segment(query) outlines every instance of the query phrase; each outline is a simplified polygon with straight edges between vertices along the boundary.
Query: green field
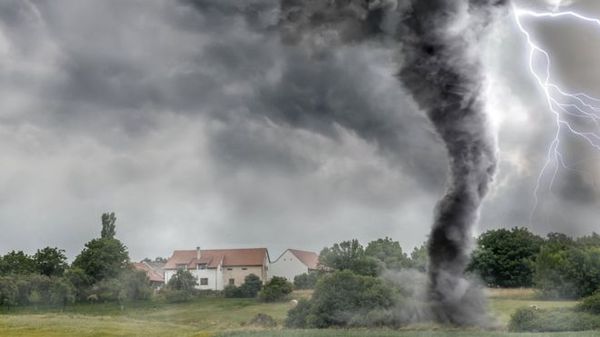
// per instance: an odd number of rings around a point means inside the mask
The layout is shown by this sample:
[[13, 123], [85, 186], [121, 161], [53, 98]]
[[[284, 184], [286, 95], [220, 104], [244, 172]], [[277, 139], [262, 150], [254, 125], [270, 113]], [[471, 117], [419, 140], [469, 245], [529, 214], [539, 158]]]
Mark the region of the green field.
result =
[[[444, 336], [485, 337], [506, 336], [519, 337], [524, 336], [551, 337], [568, 336], [585, 337], [598, 336], [599, 332], [566, 333], [515, 334], [499, 331], [446, 330], [438, 326], [414, 326], [399, 331], [379, 330], [372, 331], [360, 330], [284, 330], [281, 326], [289, 308], [289, 303], [265, 304], [249, 299], [202, 298], [186, 304], [171, 304], [148, 302], [127, 305], [123, 308], [116, 304], [86, 304], [70, 306], [63, 311], [52, 309], [21, 308], [0, 314], [0, 336], [29, 336], [34, 337], [53, 336], [96, 336], [181, 336], [274, 337], [278, 336], [317, 337], [358, 336], [387, 337], [439, 337]], [[501, 326], [505, 326], [511, 313], [519, 307], [533, 305], [543, 308], [573, 306], [576, 302], [544, 301], [535, 300], [531, 291], [490, 291], [490, 310], [498, 320]], [[280, 325], [275, 329], [267, 330], [247, 324], [257, 313], [264, 313], [273, 317]], [[304, 297], [307, 293], [296, 293], [295, 297]]]

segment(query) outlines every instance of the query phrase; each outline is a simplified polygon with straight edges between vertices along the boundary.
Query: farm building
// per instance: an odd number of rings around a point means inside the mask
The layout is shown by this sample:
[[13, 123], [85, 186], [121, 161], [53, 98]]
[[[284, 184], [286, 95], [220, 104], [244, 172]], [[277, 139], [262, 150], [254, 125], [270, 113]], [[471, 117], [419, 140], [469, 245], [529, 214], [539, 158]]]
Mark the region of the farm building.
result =
[[293, 283], [295, 276], [314, 271], [318, 269], [318, 255], [314, 252], [291, 249], [288, 249], [283, 252], [279, 258], [270, 264], [269, 278], [275, 276], [284, 277], [289, 281]]
[[267, 248], [231, 249], [202, 250], [198, 248], [195, 250], [176, 250], [166, 263], [164, 278], [166, 283], [180, 269], [186, 270], [192, 273], [198, 280], [198, 288], [206, 290], [221, 290], [227, 285], [234, 285], [239, 286], [244, 283], [245, 277], [250, 274], [255, 274], [264, 282], [267, 278], [267, 274], [270, 260]]

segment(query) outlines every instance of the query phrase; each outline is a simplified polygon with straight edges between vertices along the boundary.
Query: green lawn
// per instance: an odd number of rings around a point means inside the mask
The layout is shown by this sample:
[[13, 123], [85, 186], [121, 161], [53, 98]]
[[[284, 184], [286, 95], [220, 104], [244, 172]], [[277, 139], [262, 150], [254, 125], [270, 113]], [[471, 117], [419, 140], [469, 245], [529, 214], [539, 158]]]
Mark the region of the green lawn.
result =
[[[510, 334], [502, 331], [490, 332], [463, 330], [447, 331], [433, 325], [417, 326], [399, 331], [377, 330], [373, 331], [359, 330], [282, 330], [281, 326], [289, 308], [289, 303], [266, 304], [250, 299], [203, 298], [185, 304], [171, 304], [148, 302], [127, 305], [123, 308], [115, 304], [86, 304], [70, 306], [63, 311], [52, 309], [21, 308], [0, 314], [0, 336], [6, 337], [19, 336], [35, 337], [50, 336], [82, 337], [119, 336], [157, 336], [236, 337], [274, 337], [278, 336], [317, 337], [358, 336], [373, 337], [439, 337], [443, 336], [482, 337], [509, 336], [514, 337], [532, 336], [539, 337], [550, 336], [554, 337], [565, 336], [585, 337], [598, 336], [598, 332], [555, 334]], [[492, 313], [496, 316], [501, 324], [506, 324], [511, 313], [519, 307], [533, 305], [543, 308], [573, 306], [576, 302], [544, 301], [536, 300], [530, 291], [506, 292], [498, 292], [492, 291], [490, 295], [490, 305]], [[262, 330], [258, 327], [249, 326], [248, 322], [258, 313], [264, 313], [273, 317], [281, 325], [276, 330]], [[296, 298], [308, 296], [305, 292], [296, 294]]]
[[517, 333], [495, 332], [473, 331], [378, 331], [356, 330], [303, 330], [299, 331], [291, 330], [283, 330], [279, 331], [234, 332], [218, 334], [218, 337], [598, 337], [598, 331], [574, 333]]

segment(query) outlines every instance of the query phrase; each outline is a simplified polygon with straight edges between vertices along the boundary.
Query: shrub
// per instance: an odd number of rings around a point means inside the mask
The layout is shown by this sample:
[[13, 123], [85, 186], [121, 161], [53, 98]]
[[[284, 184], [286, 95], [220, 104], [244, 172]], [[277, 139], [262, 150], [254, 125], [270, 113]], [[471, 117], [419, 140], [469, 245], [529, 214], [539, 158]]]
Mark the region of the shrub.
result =
[[50, 291], [49, 303], [53, 305], [62, 306], [66, 306], [67, 304], [71, 304], [75, 302], [75, 290], [72, 284], [68, 280], [61, 278], [56, 280], [51, 284]]
[[273, 277], [264, 287], [259, 294], [259, 299], [264, 302], [272, 302], [284, 300], [293, 290], [293, 285], [284, 278], [282, 277]]
[[172, 303], [179, 302], [183, 302], [188, 301], [192, 299], [196, 291], [195, 287], [198, 284], [196, 279], [189, 271], [185, 270], [178, 270], [176, 274], [171, 277], [167, 284], [165, 288], [161, 291], [167, 301]]
[[145, 300], [150, 298], [153, 291], [146, 273], [142, 271], [129, 270], [122, 273], [120, 277], [121, 285], [121, 297], [123, 297], [127, 300]]
[[250, 274], [245, 277], [245, 282], [240, 286], [239, 290], [241, 293], [242, 297], [251, 298], [255, 298], [261, 289], [262, 287], [262, 281], [256, 274]]
[[514, 331], [534, 331], [535, 326], [535, 322], [537, 318], [538, 313], [536, 312], [540, 310], [534, 308], [524, 307], [516, 310], [511, 316], [509, 324], [509, 330]]
[[585, 298], [578, 304], [576, 308], [578, 311], [587, 312], [593, 314], [600, 314], [600, 291], [597, 291], [592, 295]]
[[161, 292], [167, 302], [172, 303], [178, 303], [190, 301], [193, 297], [193, 293], [189, 291], [172, 289], [164, 289]]
[[307, 327], [307, 321], [308, 317], [311, 313], [312, 306], [310, 301], [306, 299], [301, 299], [295, 307], [288, 311], [287, 317], [285, 321], [285, 325], [290, 328], [303, 328]]
[[198, 283], [196, 279], [189, 271], [185, 270], [178, 270], [176, 274], [171, 277], [166, 286], [168, 288], [174, 290], [179, 290], [190, 291], [194, 290]]
[[310, 273], [306, 273], [299, 275], [295, 276], [294, 281], [294, 288], [297, 289], [314, 289], [316, 285], [319, 276], [318, 272], [308, 272]]
[[551, 298], [579, 298], [592, 295], [596, 290], [600, 288], [600, 247], [596, 246], [581, 245], [575, 244], [562, 246], [556, 245], [549, 245], [542, 247], [541, 251], [536, 261], [536, 269], [535, 280], [536, 286], [541, 292], [543, 296]]
[[8, 308], [17, 304], [18, 290], [13, 277], [0, 277], [0, 305], [4, 306]]
[[520, 308], [511, 317], [509, 324], [509, 330], [514, 331], [543, 332], [577, 331], [594, 330], [600, 328], [600, 316], [584, 312], [578, 312], [572, 309], [553, 309], [543, 310], [532, 308]]
[[265, 328], [272, 328], [278, 325], [274, 318], [269, 315], [262, 313], [258, 313], [253, 319], [249, 321], [249, 324], [255, 326]]
[[[395, 317], [387, 317], [389, 309], [394, 305], [396, 296], [392, 288], [388, 286], [380, 279], [374, 277], [357, 275], [347, 270], [324, 275], [317, 283], [312, 299], [308, 301], [302, 301], [288, 313], [286, 324], [290, 327], [317, 328], [324, 328], [334, 326], [342, 327], [354, 325], [359, 326], [386, 325]], [[364, 317], [371, 317], [370, 321], [365, 320]]]
[[235, 286], [236, 285], [228, 285], [224, 288], [223, 293], [225, 298], [242, 298], [243, 296], [243, 294], [240, 288]]

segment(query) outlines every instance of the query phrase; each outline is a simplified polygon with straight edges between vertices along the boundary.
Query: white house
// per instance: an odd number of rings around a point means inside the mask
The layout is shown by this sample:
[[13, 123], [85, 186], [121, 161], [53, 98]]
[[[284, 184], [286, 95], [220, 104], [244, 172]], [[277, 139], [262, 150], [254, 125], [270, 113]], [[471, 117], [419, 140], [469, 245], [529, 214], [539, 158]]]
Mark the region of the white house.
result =
[[290, 249], [285, 250], [279, 258], [270, 264], [269, 273], [269, 278], [272, 278], [273, 276], [284, 277], [290, 282], [294, 281], [295, 276], [310, 272], [310, 271], [317, 270], [318, 266], [318, 255], [313, 252]]
[[165, 271], [164, 278], [166, 284], [176, 272], [181, 269], [189, 271], [198, 279], [198, 289], [209, 290], [222, 290], [227, 285], [234, 285], [239, 286], [244, 283], [245, 277], [250, 274], [256, 274], [264, 283], [267, 278], [267, 273], [270, 259], [266, 248], [232, 249], [201, 250], [199, 247], [195, 250], [176, 250], [168, 260], [164, 268]]

